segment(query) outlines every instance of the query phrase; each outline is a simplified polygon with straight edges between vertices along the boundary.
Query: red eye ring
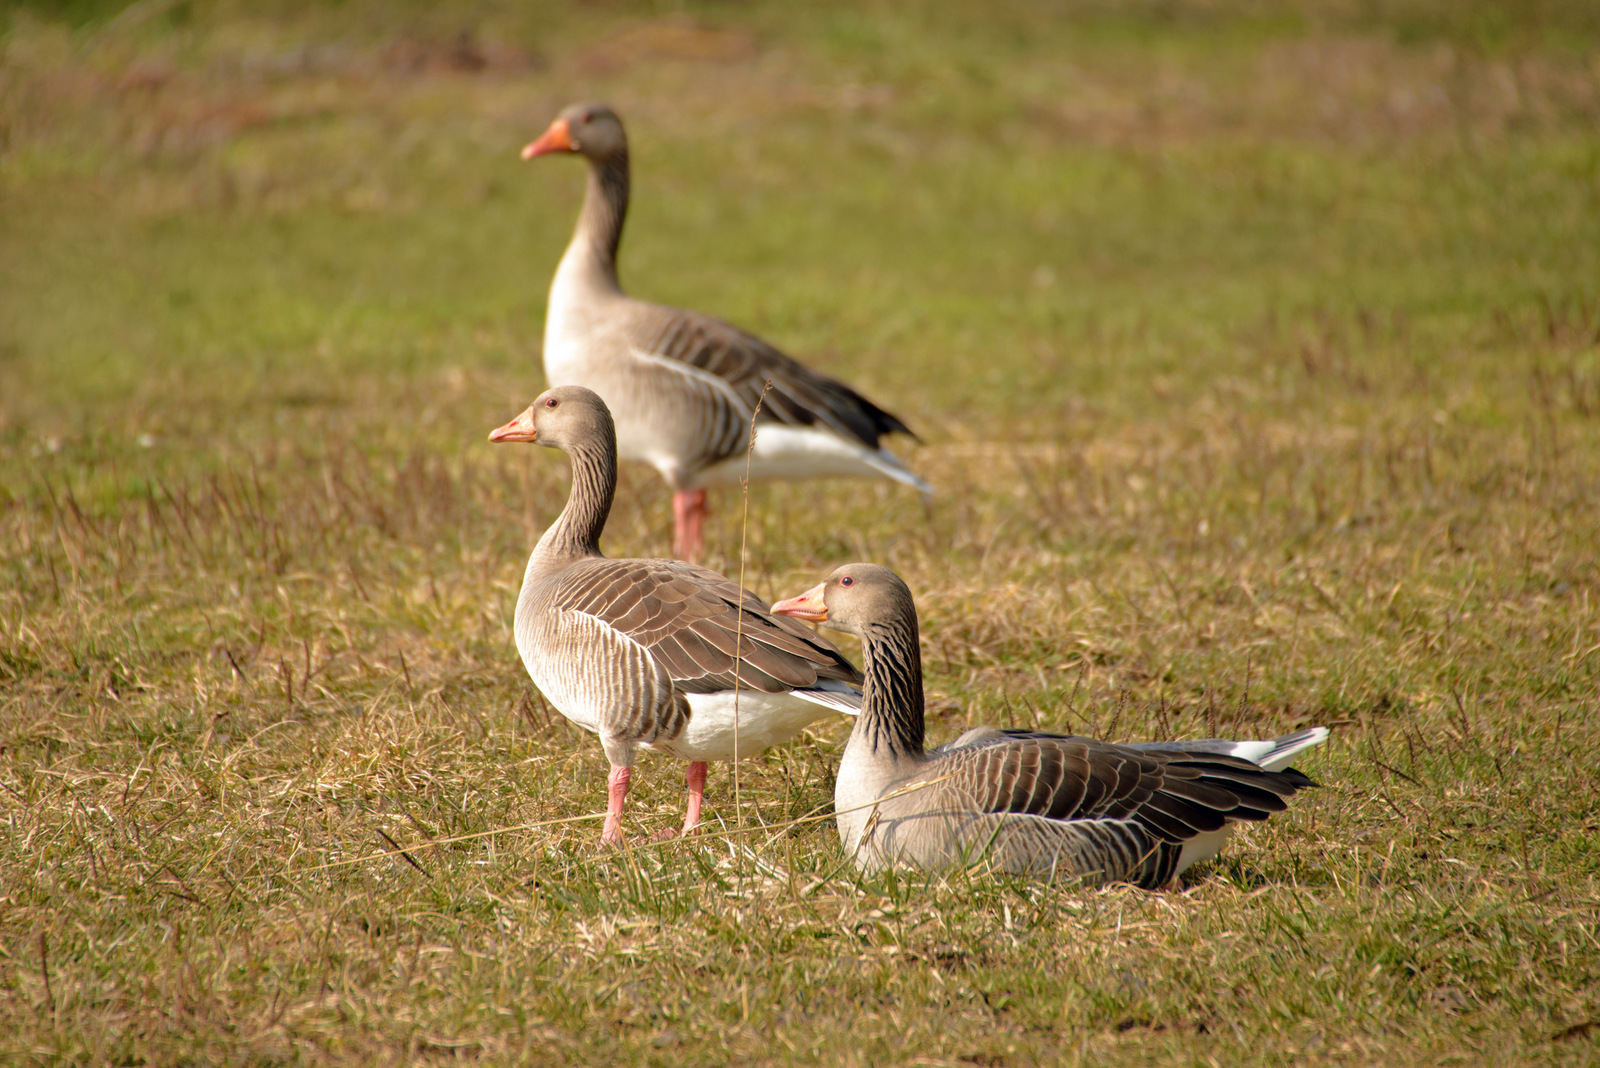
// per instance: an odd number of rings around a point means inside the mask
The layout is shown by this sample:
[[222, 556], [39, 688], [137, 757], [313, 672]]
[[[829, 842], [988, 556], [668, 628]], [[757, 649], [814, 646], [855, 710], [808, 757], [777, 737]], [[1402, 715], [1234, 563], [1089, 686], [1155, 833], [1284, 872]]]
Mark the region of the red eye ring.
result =
[[840, 585], [846, 587], [853, 585], [853, 578], [849, 576], [843, 576], [840, 581]]
[[557, 407], [559, 402], [557, 398], [546, 398], [545, 405], [548, 408], [553, 409]]

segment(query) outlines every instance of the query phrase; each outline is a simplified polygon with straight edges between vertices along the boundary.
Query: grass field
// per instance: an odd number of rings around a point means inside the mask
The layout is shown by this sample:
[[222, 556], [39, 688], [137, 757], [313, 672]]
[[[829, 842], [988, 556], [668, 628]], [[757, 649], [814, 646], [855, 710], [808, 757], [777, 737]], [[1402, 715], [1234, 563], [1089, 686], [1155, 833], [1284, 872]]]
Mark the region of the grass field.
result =
[[[1519, 5], [1441, 0], [995, 4], [334, 5], [82, 1], [0, 7], [0, 1061], [47, 1064], [675, 1064], [1178, 1065], [1595, 1063], [1600, 1039], [1600, 10], [1578, 0]], [[927, 443], [903, 451], [939, 496], [864, 483], [765, 485], [713, 495], [712, 562], [768, 597], [794, 594], [849, 558], [892, 564], [920, 598], [933, 739], [982, 721], [1132, 738], [1266, 735], [1324, 722], [1334, 739], [1299, 765], [1322, 783], [1176, 893], [854, 874], [832, 832], [831, 779], [847, 723], [710, 777], [708, 833], [687, 842], [648, 843], [682, 814], [681, 764], [647, 759], [635, 780], [629, 852], [596, 851], [605, 767], [598, 745], [545, 707], [517, 662], [509, 620], [528, 547], [566, 499], [561, 457], [484, 440], [539, 391], [543, 298], [583, 190], [575, 161], [516, 159], [563, 103], [607, 98], [631, 122], [636, 196], [622, 260], [634, 293], [719, 313], [852, 382], [912, 423]], [[671, 510], [653, 473], [627, 469], [606, 543], [613, 556], [665, 553]]]

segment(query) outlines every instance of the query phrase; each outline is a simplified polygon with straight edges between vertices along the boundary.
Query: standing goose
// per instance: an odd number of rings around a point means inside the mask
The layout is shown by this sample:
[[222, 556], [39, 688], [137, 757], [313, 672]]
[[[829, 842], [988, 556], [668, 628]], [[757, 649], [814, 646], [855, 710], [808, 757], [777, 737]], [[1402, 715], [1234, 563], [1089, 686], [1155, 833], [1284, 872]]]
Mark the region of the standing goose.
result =
[[626, 295], [619, 284], [616, 261], [629, 195], [629, 160], [624, 128], [618, 116], [603, 104], [578, 104], [565, 109], [542, 136], [522, 149], [524, 160], [553, 153], [577, 153], [589, 162], [588, 186], [575, 232], [551, 284], [544, 337], [544, 365], [549, 385], [584, 384], [599, 393], [616, 416], [619, 455], [653, 465], [674, 491], [674, 554], [692, 560], [702, 551], [706, 483], [742, 479], [752, 419], [759, 403], [758, 433], [749, 466], [753, 478], [843, 475], [886, 477], [928, 493], [932, 489], [878, 443], [888, 433], [912, 434], [905, 424], [840, 381], [810, 370], [761, 340], [711, 316], [637, 300]]
[[1273, 741], [1204, 741], [1118, 745], [1092, 739], [1021, 730], [971, 729], [946, 747], [925, 752], [922, 680], [916, 610], [908, 588], [891, 570], [871, 564], [850, 564], [802, 595], [773, 604], [773, 612], [827, 624], [861, 638], [865, 670], [861, 710], [844, 753], [836, 782], [836, 815], [842, 842], [864, 872], [897, 865], [940, 870], [984, 859], [999, 869], [1033, 875], [1067, 875], [1093, 882], [1126, 881], [1150, 889], [1171, 885], [1186, 867], [1219, 854], [1235, 822], [1262, 820], [1286, 807], [1284, 799], [1314, 782], [1288, 765], [1294, 755], [1327, 739], [1328, 731], [1318, 726]]
[[761, 599], [709, 569], [678, 560], [604, 558], [598, 544], [613, 500], [617, 470], [614, 423], [603, 401], [586, 387], [566, 386], [547, 390], [523, 414], [489, 434], [491, 442], [533, 442], [567, 451], [573, 463], [572, 489], [564, 511], [540, 538], [528, 561], [515, 613], [515, 639], [526, 668], [541, 692], [566, 718], [599, 735], [610, 767], [603, 844], [622, 843], [621, 818], [637, 749], [657, 750], [690, 761], [684, 834], [699, 824], [707, 761], [747, 756], [789, 739], [823, 715], [859, 708], [861, 674], [829, 643], [795, 621], [773, 615]]

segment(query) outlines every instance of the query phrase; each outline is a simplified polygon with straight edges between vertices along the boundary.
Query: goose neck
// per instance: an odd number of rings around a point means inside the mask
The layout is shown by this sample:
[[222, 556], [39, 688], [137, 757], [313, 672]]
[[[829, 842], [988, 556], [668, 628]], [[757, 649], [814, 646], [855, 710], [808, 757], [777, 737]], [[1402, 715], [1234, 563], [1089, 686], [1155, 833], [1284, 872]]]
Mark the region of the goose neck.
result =
[[587, 187], [576, 230], [562, 261], [562, 271], [576, 271], [588, 276], [586, 280], [613, 289], [619, 289], [616, 261], [629, 200], [629, 163], [625, 151], [606, 159], [589, 161]]
[[868, 624], [860, 633], [863, 647], [864, 675], [862, 708], [853, 733], [870, 746], [874, 754], [884, 752], [897, 757], [920, 757], [924, 751], [924, 698], [917, 623], [913, 608], [909, 617]]
[[534, 552], [535, 560], [543, 561], [600, 555], [599, 544], [614, 498], [617, 476], [617, 463], [614, 448], [608, 450], [594, 443], [566, 448], [572, 458], [572, 484], [569, 499], [561, 514], [542, 536]]

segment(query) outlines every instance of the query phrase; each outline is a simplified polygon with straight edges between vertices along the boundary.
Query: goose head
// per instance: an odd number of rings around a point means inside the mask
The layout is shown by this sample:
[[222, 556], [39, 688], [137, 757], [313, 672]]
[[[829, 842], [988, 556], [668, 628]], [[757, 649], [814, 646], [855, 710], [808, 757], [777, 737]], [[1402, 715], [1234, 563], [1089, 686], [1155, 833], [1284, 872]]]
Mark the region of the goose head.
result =
[[521, 155], [524, 160], [555, 153], [576, 153], [598, 162], [626, 153], [626, 138], [621, 120], [609, 106], [601, 103], [581, 103], [572, 105], [563, 110], [542, 135], [523, 149]]
[[603, 400], [594, 392], [584, 387], [571, 385], [552, 388], [544, 392], [519, 416], [489, 434], [490, 442], [531, 442], [570, 451], [574, 448], [604, 442], [615, 443], [615, 431], [612, 417]]
[[854, 563], [839, 567], [820, 584], [795, 597], [774, 603], [771, 608], [774, 613], [826, 624], [831, 628], [863, 638], [870, 627], [909, 618], [915, 620], [914, 602], [908, 587], [894, 572], [883, 566], [867, 563]]

